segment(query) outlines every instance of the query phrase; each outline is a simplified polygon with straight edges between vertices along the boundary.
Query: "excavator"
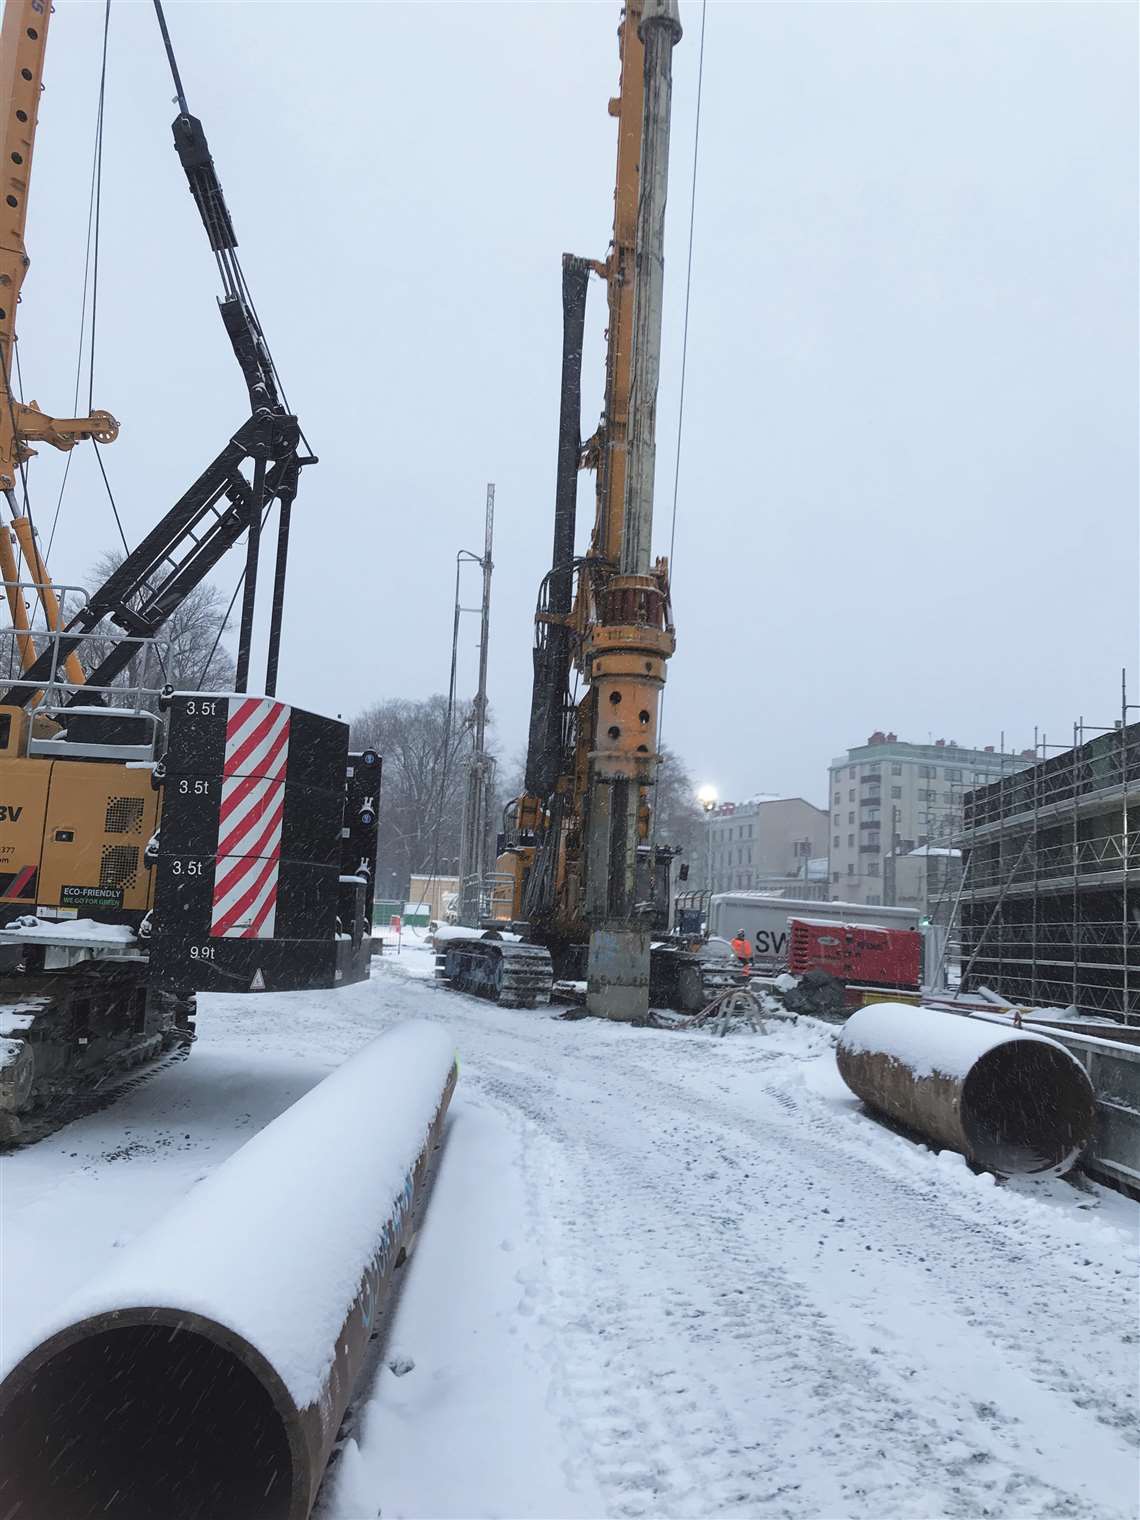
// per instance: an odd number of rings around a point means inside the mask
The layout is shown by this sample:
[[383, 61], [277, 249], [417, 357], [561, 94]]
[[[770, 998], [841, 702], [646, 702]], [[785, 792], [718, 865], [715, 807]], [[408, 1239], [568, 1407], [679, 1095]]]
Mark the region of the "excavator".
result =
[[[617, 160], [612, 241], [605, 261], [564, 254], [562, 266], [563, 343], [552, 562], [540, 585], [535, 621], [534, 668], [524, 792], [507, 806], [495, 869], [486, 888], [484, 932], [440, 941], [440, 975], [454, 987], [514, 1007], [548, 1000], [554, 980], [586, 980], [589, 1011], [638, 1023], [647, 1018], [651, 978], [666, 999], [686, 977], [717, 991], [724, 977], [696, 953], [667, 939], [673, 849], [655, 842], [652, 800], [658, 765], [657, 732], [660, 697], [675, 641], [667, 560], [650, 558], [662, 313], [664, 219], [668, 171], [673, 48], [682, 36], [676, 0], [627, 0], [619, 26], [620, 86], [609, 112], [617, 119]], [[587, 286], [592, 274], [606, 282], [608, 308], [604, 408], [593, 436], [581, 440], [581, 382]], [[577, 478], [582, 469], [595, 474], [595, 515], [588, 548], [581, 558], [575, 552]]]
[[[0, 213], [0, 484], [12, 521], [0, 527], [0, 570], [11, 620], [0, 681], [0, 1143], [26, 1143], [66, 1119], [86, 1097], [113, 1089], [125, 1071], [189, 1048], [198, 991], [251, 992], [339, 985], [368, 976], [380, 761], [373, 751], [349, 755], [347, 726], [276, 699], [291, 510], [302, 468], [316, 463], [288, 406], [237, 255], [237, 238], [201, 122], [188, 107], [160, 0], [154, 4], [177, 95], [174, 146], [222, 278], [219, 313], [245, 383], [249, 415], [184, 494], [93, 592], [52, 583], [31, 515], [24, 474], [35, 447], [110, 446], [120, 425], [105, 409], [80, 417], [53, 417], [19, 398], [13, 385], [17, 308], [29, 263], [24, 240], [51, 0], [6, 0], [0, 36], [0, 106], [4, 202]], [[246, 546], [235, 692], [176, 692], [163, 680], [163, 628], [179, 606], [244, 536]], [[278, 506], [278, 535], [264, 695], [248, 692], [262, 526]]]

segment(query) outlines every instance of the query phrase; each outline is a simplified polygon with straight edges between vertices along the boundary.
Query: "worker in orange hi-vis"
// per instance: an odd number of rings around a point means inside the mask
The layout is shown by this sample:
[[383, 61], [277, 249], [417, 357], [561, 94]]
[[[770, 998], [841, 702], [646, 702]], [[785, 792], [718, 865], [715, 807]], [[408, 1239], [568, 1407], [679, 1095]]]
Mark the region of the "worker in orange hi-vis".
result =
[[745, 929], [741, 928], [736, 936], [731, 942], [732, 949], [742, 963], [746, 974], [750, 974], [752, 968], [753, 948]]

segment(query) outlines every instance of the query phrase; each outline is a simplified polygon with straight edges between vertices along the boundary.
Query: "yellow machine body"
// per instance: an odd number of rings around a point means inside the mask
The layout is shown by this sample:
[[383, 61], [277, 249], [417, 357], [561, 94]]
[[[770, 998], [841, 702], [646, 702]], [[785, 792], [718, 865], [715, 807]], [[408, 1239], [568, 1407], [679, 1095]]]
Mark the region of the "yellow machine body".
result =
[[103, 918], [123, 913], [146, 913], [152, 902], [152, 874], [144, 865], [144, 850], [158, 823], [159, 795], [152, 787], [149, 769], [113, 762], [20, 755], [21, 729], [27, 718], [19, 709], [2, 708], [0, 716], [0, 774], [0, 910], [18, 909], [33, 914], [45, 909], [56, 916]]

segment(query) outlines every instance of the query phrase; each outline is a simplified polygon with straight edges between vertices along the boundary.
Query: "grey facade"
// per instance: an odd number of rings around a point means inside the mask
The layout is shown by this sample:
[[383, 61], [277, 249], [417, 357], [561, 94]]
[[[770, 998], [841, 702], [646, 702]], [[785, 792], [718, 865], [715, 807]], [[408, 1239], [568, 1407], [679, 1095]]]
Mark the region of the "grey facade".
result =
[[901, 886], [914, 891], [915, 868], [900, 863], [914, 850], [927, 845], [953, 847], [958, 841], [966, 793], [979, 786], [1032, 765], [1033, 754], [1014, 755], [964, 747], [949, 739], [921, 745], [899, 740], [896, 734], [875, 731], [866, 743], [833, 760], [829, 769], [829, 897], [874, 905], [899, 903]]
[[723, 803], [706, 817], [706, 877], [711, 862], [711, 888], [713, 892], [758, 889], [771, 890], [771, 883], [811, 880], [811, 861], [827, 853], [827, 812], [800, 798], [759, 798], [739, 803]]

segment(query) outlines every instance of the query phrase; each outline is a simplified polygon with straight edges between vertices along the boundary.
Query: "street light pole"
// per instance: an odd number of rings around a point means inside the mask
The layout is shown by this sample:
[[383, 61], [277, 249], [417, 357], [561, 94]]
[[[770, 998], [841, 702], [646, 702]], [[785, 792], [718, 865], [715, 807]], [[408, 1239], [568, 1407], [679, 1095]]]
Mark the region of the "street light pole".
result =
[[697, 799], [705, 814], [706, 842], [706, 888], [709, 904], [706, 914], [706, 932], [711, 918], [711, 900], [713, 888], [712, 862], [713, 858], [712, 839], [712, 816], [718, 802], [718, 794], [714, 786], [706, 784], [697, 791]]

